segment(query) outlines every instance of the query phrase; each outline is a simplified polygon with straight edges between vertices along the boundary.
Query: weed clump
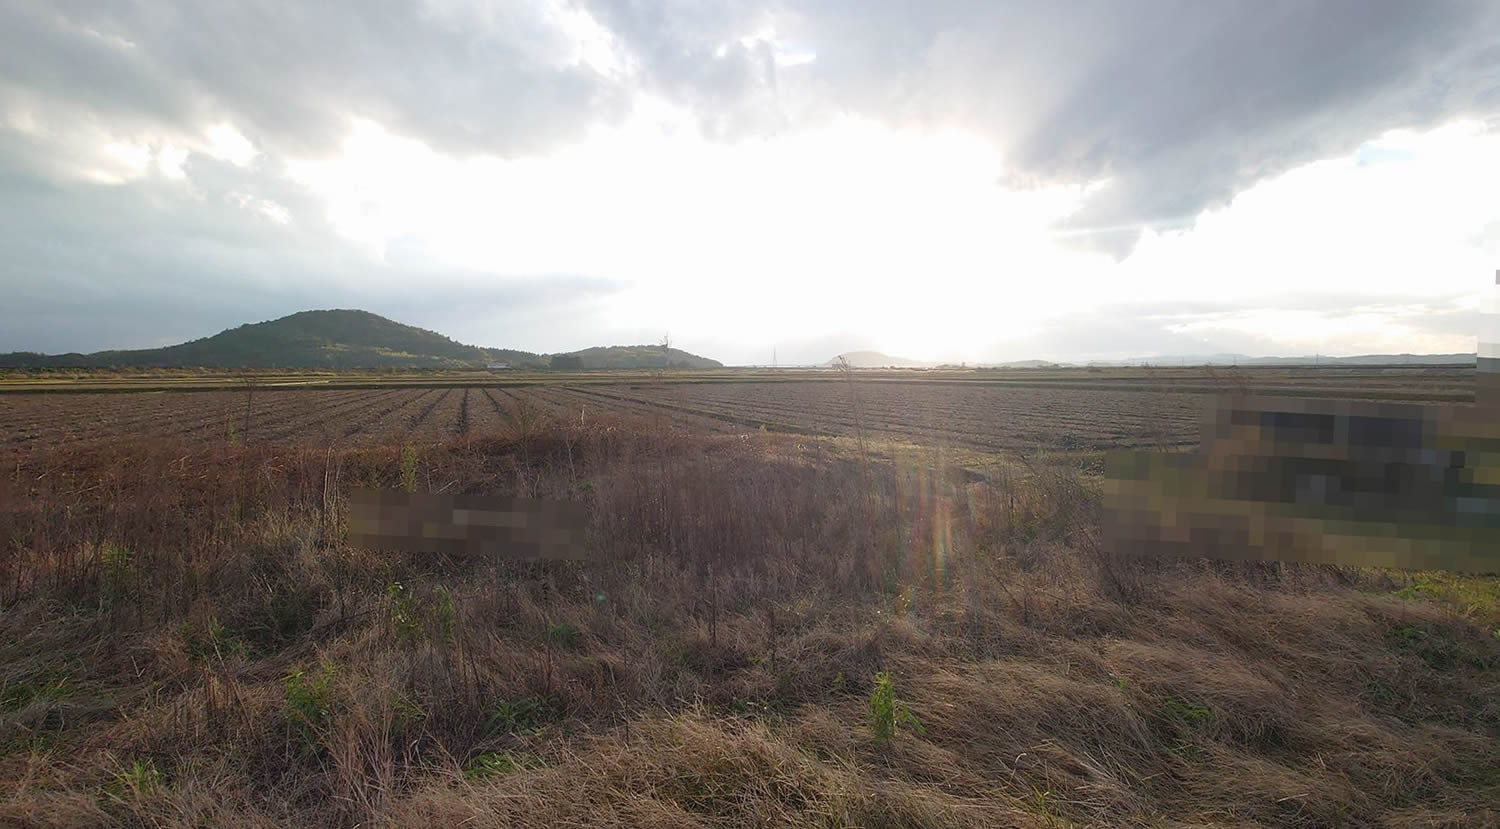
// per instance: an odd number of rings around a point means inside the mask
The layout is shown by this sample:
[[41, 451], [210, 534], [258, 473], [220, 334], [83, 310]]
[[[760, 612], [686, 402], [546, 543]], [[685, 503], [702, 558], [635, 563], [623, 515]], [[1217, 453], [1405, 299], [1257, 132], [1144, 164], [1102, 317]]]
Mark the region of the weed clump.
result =
[[385, 592], [390, 604], [390, 619], [398, 638], [409, 641], [417, 640], [423, 635], [424, 629], [419, 617], [418, 599], [401, 582], [393, 582], [386, 586]]
[[492, 707], [492, 712], [485, 722], [486, 732], [493, 734], [520, 734], [533, 733], [558, 719], [558, 713], [547, 700], [536, 696], [526, 696], [510, 699], [499, 699]]
[[333, 709], [334, 702], [332, 684], [337, 672], [335, 666], [326, 663], [315, 676], [308, 676], [302, 670], [293, 671], [284, 678], [284, 691], [286, 712], [291, 722], [309, 745], [315, 743], [319, 732], [324, 728]]
[[464, 768], [465, 777], [474, 780], [481, 780], [506, 775], [523, 770], [536, 767], [536, 763], [530, 758], [507, 751], [487, 752], [476, 755]]
[[891, 680], [887, 672], [877, 672], [873, 679], [873, 685], [868, 702], [868, 707], [872, 731], [877, 743], [887, 744], [893, 739], [899, 727], [906, 727], [919, 734], [924, 733], [923, 725], [904, 703], [895, 698]]

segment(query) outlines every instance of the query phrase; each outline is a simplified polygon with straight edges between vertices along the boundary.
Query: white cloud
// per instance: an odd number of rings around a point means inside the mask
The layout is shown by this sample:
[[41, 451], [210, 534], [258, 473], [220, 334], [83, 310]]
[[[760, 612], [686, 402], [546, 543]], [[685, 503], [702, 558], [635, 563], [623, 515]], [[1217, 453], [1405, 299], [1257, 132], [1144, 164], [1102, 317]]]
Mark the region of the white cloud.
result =
[[1475, 335], [1440, 334], [1421, 330], [1403, 319], [1411, 310], [1397, 307], [1346, 314], [1340, 314], [1303, 310], [1268, 310], [1246, 311], [1165, 327], [1170, 332], [1200, 336], [1208, 341], [1229, 333], [1268, 340], [1281, 347], [1284, 352], [1297, 355], [1318, 354], [1345, 356], [1358, 353], [1452, 353], [1471, 351], [1475, 348]]
[[207, 143], [202, 149], [208, 155], [216, 159], [229, 162], [242, 167], [247, 165], [255, 159], [259, 153], [249, 139], [244, 136], [234, 125], [227, 123], [220, 123], [212, 126], [205, 133]]
[[[291, 175], [327, 201], [332, 225], [381, 261], [397, 240], [439, 265], [495, 274], [590, 273], [633, 283], [605, 312], [615, 325], [671, 327], [685, 337], [739, 338], [748, 347], [834, 327], [862, 333], [895, 353], [980, 361], [1007, 342], [1026, 341], [1052, 318], [1126, 302], [1217, 300], [1242, 305], [1237, 315], [1175, 323], [1166, 330], [1197, 335], [1254, 334], [1289, 351], [1457, 350], [1457, 340], [1389, 323], [1410, 309], [1392, 308], [1339, 317], [1256, 305], [1291, 301], [1307, 291], [1373, 298], [1419, 294], [1444, 299], [1478, 295], [1485, 254], [1465, 241], [1495, 217], [1489, 200], [1500, 164], [1500, 139], [1471, 124], [1376, 137], [1356, 155], [1307, 165], [1253, 187], [1224, 208], [1203, 214], [1192, 230], [1148, 233], [1134, 254], [1119, 264], [1058, 245], [1051, 228], [1100, 184], [1009, 190], [1002, 156], [987, 141], [959, 131], [902, 131], [857, 118], [840, 118], [821, 130], [727, 145], [705, 140], [681, 124], [689, 115], [661, 101], [643, 101], [632, 120], [541, 159], [451, 158], [369, 122], [359, 124], [337, 159], [292, 163]], [[1401, 160], [1370, 164], [1370, 157], [1398, 150]]]
[[184, 166], [190, 154], [189, 150], [168, 144], [157, 150], [156, 159], [157, 168], [162, 175], [170, 179], [181, 180], [186, 179], [186, 171]]
[[93, 177], [103, 183], [116, 183], [143, 175], [151, 165], [152, 155], [150, 148], [144, 145], [125, 141], [112, 141], [104, 146], [103, 154], [106, 164], [94, 171]]

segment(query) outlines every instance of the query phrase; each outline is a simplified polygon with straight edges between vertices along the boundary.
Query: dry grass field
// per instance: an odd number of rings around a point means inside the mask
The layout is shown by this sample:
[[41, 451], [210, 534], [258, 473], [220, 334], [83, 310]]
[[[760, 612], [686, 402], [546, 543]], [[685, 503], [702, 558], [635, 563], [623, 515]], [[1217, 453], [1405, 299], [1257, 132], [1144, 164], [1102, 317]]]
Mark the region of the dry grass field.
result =
[[[1453, 399], [1465, 383], [1455, 371], [1327, 374], [1322, 386], [1289, 371], [1227, 379], [1167, 371], [911, 381], [898, 375], [675, 383], [644, 377], [609, 384], [575, 378], [510, 386], [253, 391], [229, 391], [0, 395], [0, 824], [28, 826], [1166, 826], [1493, 826], [1500, 822], [1500, 584], [1494, 579], [1367, 569], [1106, 557], [1098, 552], [1098, 481], [1063, 459], [1110, 446], [1180, 446], [1193, 440], [1204, 390], [1241, 383], [1385, 399]], [[367, 486], [573, 499], [588, 507], [590, 562], [496, 562], [353, 548], [346, 539], [346, 494]]]

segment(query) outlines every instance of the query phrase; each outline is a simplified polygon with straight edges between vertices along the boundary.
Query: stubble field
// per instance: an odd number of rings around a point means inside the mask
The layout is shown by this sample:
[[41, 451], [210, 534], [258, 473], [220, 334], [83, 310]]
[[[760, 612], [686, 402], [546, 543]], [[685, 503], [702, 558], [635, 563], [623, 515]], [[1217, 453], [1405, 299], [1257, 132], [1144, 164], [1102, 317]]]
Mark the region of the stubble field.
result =
[[436, 440], [503, 429], [517, 415], [585, 422], [602, 414], [625, 414], [702, 432], [770, 431], [829, 436], [849, 436], [986, 451], [1009, 450], [1093, 451], [1121, 447], [1176, 448], [1196, 441], [1199, 418], [1215, 393], [1237, 390], [1435, 402], [1470, 400], [1471, 369], [1325, 369], [1323, 375], [1287, 370], [1184, 370], [967, 374], [964, 379], [927, 379], [891, 373], [860, 372], [851, 377], [836, 374], [699, 378], [684, 382], [671, 377], [612, 382], [607, 375], [546, 377], [515, 384], [471, 378], [413, 388], [406, 382], [375, 388], [270, 387], [247, 390], [173, 391], [170, 382], [147, 391], [67, 394], [18, 392], [0, 395], [0, 445], [21, 449], [142, 437], [328, 447]]

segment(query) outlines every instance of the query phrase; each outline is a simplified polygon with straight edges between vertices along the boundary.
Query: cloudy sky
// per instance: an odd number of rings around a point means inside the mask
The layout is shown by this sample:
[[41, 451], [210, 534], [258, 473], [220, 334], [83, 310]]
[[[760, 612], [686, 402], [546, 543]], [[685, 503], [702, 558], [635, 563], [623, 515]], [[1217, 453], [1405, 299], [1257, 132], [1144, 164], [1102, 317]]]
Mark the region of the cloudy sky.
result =
[[1433, 0], [1004, 2], [1000, 0], [424, 0], [265, 0], [205, 3], [200, 0], [0, 1], [0, 350], [62, 351], [164, 345], [309, 308], [362, 308], [480, 345], [553, 352], [600, 344], [660, 341], [735, 363], [815, 361], [859, 347], [930, 360], [1084, 359], [1230, 351], [1263, 354], [1473, 351], [1480, 303], [1500, 266], [1500, 3]]

